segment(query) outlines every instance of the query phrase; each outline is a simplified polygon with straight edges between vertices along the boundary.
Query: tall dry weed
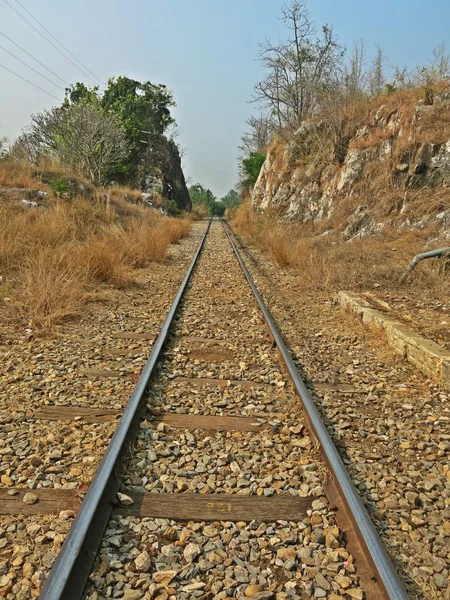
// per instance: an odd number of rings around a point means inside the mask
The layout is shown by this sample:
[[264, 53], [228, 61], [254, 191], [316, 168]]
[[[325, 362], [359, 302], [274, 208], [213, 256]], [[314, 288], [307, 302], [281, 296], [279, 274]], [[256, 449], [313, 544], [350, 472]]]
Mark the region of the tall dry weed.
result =
[[5, 159], [0, 159], [0, 187], [37, 188], [37, 183], [33, 174], [33, 170], [29, 162], [24, 160], [12, 160], [4, 158]]
[[29, 320], [39, 329], [50, 330], [53, 325], [76, 313], [87, 297], [87, 292], [100, 284], [106, 284], [121, 288], [128, 286], [135, 280], [134, 270], [164, 258], [171, 243], [175, 243], [188, 234], [191, 222], [187, 220], [165, 218], [160, 214], [143, 206], [121, 204], [121, 214], [100, 202], [89, 203], [83, 200], [75, 200], [70, 203], [56, 200], [48, 209], [35, 208], [31, 209], [16, 206], [0, 209], [0, 274], [2, 278], [2, 290], [7, 290], [12, 302], [6, 308], [9, 317]]
[[56, 250], [48, 247], [36, 248], [34, 253], [28, 256], [18, 270], [17, 275], [17, 282], [12, 295], [11, 302], [8, 306], [10, 315], [28, 321], [31, 326], [46, 330], [50, 328], [56, 323], [79, 312], [85, 300], [87, 275], [86, 269], [72, 263], [72, 253], [73, 249], [69, 246], [62, 246]]
[[[315, 235], [310, 226], [299, 224], [280, 224], [270, 217], [252, 214], [247, 207], [242, 207], [236, 214], [233, 224], [239, 234], [263, 251], [279, 268], [291, 268], [299, 274], [298, 283], [304, 291], [320, 291], [333, 293], [341, 289], [367, 289], [375, 286], [390, 289], [404, 289], [399, 284], [399, 279], [414, 255], [423, 251], [428, 239], [436, 237], [436, 230], [432, 228], [406, 231], [385, 228], [379, 235], [345, 241], [340, 234]], [[427, 261], [414, 271], [414, 275], [406, 284], [416, 289], [421, 289], [429, 293], [450, 293], [450, 283], [440, 274], [437, 262]]]

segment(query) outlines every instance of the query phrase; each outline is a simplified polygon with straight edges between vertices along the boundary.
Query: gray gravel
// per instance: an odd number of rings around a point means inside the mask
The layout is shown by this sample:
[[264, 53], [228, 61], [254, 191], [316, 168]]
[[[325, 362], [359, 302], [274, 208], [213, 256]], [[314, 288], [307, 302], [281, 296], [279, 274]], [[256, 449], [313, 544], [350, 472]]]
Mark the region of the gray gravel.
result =
[[[89, 305], [80, 320], [68, 322], [52, 337], [43, 338], [30, 336], [25, 322], [22, 329], [4, 322], [0, 322], [0, 486], [5, 489], [15, 487], [30, 491], [24, 494], [30, 504], [34, 502], [33, 488], [71, 489], [83, 495], [99, 463], [115, 427], [114, 423], [90, 424], [80, 420], [68, 422], [52, 422], [36, 419], [33, 413], [41, 407], [58, 406], [103, 407], [120, 411], [126, 405], [140, 371], [150, 352], [152, 341], [113, 338], [113, 332], [131, 331], [157, 334], [187, 267], [198, 244], [198, 233], [204, 230], [204, 223], [193, 224], [193, 234], [171, 248], [167, 259], [137, 273], [139, 285], [120, 292], [106, 287], [92, 291], [95, 299], [100, 300]], [[62, 511], [59, 515], [29, 517], [17, 516], [0, 516], [0, 599], [21, 600], [38, 597], [40, 588], [53, 563], [73, 519], [72, 511]], [[124, 376], [114, 379], [81, 375], [82, 369], [122, 370]], [[109, 356], [106, 350], [111, 348], [136, 349], [134, 356]]]
[[[304, 426], [298, 401], [287, 382], [275, 350], [271, 346], [257, 307], [220, 224], [214, 223], [177, 323], [174, 338], [160, 370], [158, 379], [149, 391], [149, 416], [141, 425], [135, 452], [123, 481], [122, 493], [145, 490], [150, 493], [173, 492], [181, 494], [188, 492], [271, 496], [282, 493], [312, 497], [312, 508], [300, 523], [281, 522], [271, 523], [196, 522], [180, 523], [167, 520], [116, 516], [111, 520], [85, 596], [91, 600], [111, 598], [212, 599], [243, 598], [278, 599], [329, 598], [333, 600], [363, 597], [352, 557], [345, 548], [343, 532], [336, 525], [334, 512], [328, 505], [322, 485], [326, 476], [326, 469]], [[196, 414], [249, 416], [270, 423], [271, 429], [254, 433], [176, 429], [150, 419], [163, 411]], [[199, 386], [192, 382], [177, 382], [178, 377], [249, 380], [267, 385], [262, 389], [245, 389], [230, 383], [222, 390], [213, 385]], [[190, 351], [207, 349], [213, 343], [234, 354], [221, 363], [198, 360], [190, 356]], [[213, 342], [190, 340], [184, 336], [209, 339]]]
[[301, 274], [276, 268], [260, 253], [251, 248], [251, 260], [246, 256], [247, 265], [285, 336], [290, 341], [294, 357], [307, 380], [317, 383], [353, 385], [356, 393], [344, 394], [336, 391], [316, 392], [314, 396], [368, 509], [406, 585], [411, 598], [450, 599], [450, 555], [447, 550], [450, 539], [450, 419], [449, 396], [388, 350], [382, 337], [376, 337], [360, 324], [356, 318], [341, 311], [326, 294], [312, 294], [302, 287]]

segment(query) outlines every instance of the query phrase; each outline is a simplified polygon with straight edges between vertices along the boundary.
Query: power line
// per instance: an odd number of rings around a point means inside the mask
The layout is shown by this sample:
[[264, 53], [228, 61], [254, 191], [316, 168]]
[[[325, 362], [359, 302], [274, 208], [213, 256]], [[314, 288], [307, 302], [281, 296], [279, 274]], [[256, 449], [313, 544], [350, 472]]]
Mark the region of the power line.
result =
[[85, 70], [89, 73], [100, 83], [101, 83], [100, 79], [96, 75], [79, 59], [57, 38], [29, 11], [23, 6], [19, 0], [16, 0], [16, 3], [36, 22], [63, 48], [80, 64], [82, 65]]
[[26, 22], [42, 37], [54, 48], [82, 73], [95, 84], [95, 81], [69, 57], [63, 52], [50, 40], [38, 29], [25, 17], [14, 7], [6, 0], [3, 1]]
[[64, 83], [65, 85], [69, 86], [70, 84], [50, 69], [43, 63], [37, 59], [18, 44], [13, 40], [7, 36], [7, 35], [0, 31], [0, 35], [4, 37], [32, 59], [43, 67], [58, 79]]
[[35, 84], [27, 79], [16, 73], [10, 69], [1, 64], [0, 63], [0, 67], [11, 73], [36, 88], [54, 98], [60, 102], [62, 100], [51, 93]]
[[36, 73], [58, 88], [59, 89], [65, 92], [65, 88], [61, 88], [59, 84], [57, 84], [34, 68], [30, 65], [18, 57], [2, 46], [0, 44], [0, 49], [1, 49], [17, 60]]

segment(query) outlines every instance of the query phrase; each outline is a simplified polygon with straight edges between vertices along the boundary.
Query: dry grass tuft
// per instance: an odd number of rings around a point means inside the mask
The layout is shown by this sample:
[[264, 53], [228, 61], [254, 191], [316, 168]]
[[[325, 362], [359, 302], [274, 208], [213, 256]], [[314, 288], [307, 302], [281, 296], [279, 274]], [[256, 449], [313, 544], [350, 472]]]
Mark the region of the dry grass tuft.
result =
[[[294, 269], [300, 274], [299, 283], [303, 291], [321, 291], [334, 293], [341, 289], [369, 289], [375, 286], [390, 289], [405, 289], [397, 283], [400, 276], [415, 254], [423, 251], [428, 239], [435, 238], [436, 232], [434, 228], [419, 230], [390, 230], [385, 228], [379, 235], [346, 241], [339, 234], [317, 235], [310, 225], [280, 223], [273, 217], [255, 214], [249, 205], [241, 205], [235, 214], [233, 223], [239, 234], [262, 250], [280, 267]], [[406, 285], [415, 289], [434, 290], [438, 292], [450, 292], [450, 283], [440, 275], [436, 262], [428, 261], [418, 267]]]
[[10, 307], [17, 316], [28, 321], [30, 326], [46, 330], [55, 323], [75, 314], [80, 310], [85, 298], [87, 275], [86, 269], [72, 264], [72, 247], [63, 245], [56, 253], [54, 248], [46, 247], [38, 248], [34, 254], [28, 256], [18, 270], [17, 279], [18, 283], [12, 295]]
[[269, 233], [267, 244], [268, 248], [273, 260], [281, 267], [291, 267], [298, 263], [298, 246], [299, 242], [292, 243], [292, 242], [281, 227], [277, 227]]
[[2, 277], [0, 297], [10, 296], [10, 302], [3, 301], [2, 313], [11, 319], [29, 320], [35, 328], [47, 331], [68, 317], [77, 313], [92, 291], [101, 283], [121, 288], [131, 285], [135, 279], [134, 270], [164, 258], [171, 243], [176, 243], [189, 232], [191, 221], [184, 219], [172, 219], [144, 206], [128, 204], [121, 198], [120, 203], [120, 213], [101, 199], [93, 203], [76, 199], [71, 202], [54, 201], [48, 209], [35, 208], [30, 209], [17, 205], [6, 204], [4, 208], [0, 208], [0, 273]]
[[363, 137], [356, 140], [351, 144], [351, 148], [356, 149], [363, 149], [372, 148], [378, 146], [383, 142], [387, 140], [392, 139], [393, 135], [391, 131], [377, 128], [370, 132], [370, 135], [367, 137]]
[[33, 174], [33, 170], [29, 162], [16, 160], [0, 159], [0, 187], [37, 188], [37, 182]]
[[78, 266], [86, 265], [88, 280], [92, 284], [99, 283], [110, 284], [120, 288], [126, 287], [132, 283], [131, 268], [131, 262], [125, 250], [125, 236], [120, 228], [111, 227], [102, 234], [92, 237], [76, 247], [73, 256], [73, 263]]
[[166, 229], [168, 232], [170, 243], [176, 243], [188, 235], [190, 230], [190, 224], [188, 220], [184, 219], [171, 219], [166, 222]]

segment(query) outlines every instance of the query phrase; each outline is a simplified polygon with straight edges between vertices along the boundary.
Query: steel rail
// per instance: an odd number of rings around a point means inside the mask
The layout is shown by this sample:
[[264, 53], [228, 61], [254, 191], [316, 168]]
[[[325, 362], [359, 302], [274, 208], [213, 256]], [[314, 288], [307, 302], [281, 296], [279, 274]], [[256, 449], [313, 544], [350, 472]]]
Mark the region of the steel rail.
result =
[[345, 502], [352, 516], [352, 524], [356, 529], [359, 538], [366, 550], [366, 556], [372, 564], [375, 571], [374, 576], [378, 578], [384, 592], [385, 598], [391, 600], [408, 600], [409, 596], [405, 590], [381, 540], [367, 512], [357, 491], [310, 395], [293, 361], [281, 335], [272, 318], [242, 258], [236, 245], [229, 232], [228, 228], [222, 219], [223, 227], [242, 270], [263, 313], [264, 317], [288, 371], [290, 377], [296, 390], [302, 401], [305, 412], [313, 433], [320, 445], [325, 459], [329, 466], [333, 477], [340, 492], [340, 496]]
[[117, 496], [121, 467], [130, 444], [136, 439], [147, 387], [166, 341], [173, 321], [202, 249], [211, 225], [210, 220], [196, 252], [177, 293], [148, 359], [95, 475], [41, 593], [40, 600], [77, 600], [81, 598]]

